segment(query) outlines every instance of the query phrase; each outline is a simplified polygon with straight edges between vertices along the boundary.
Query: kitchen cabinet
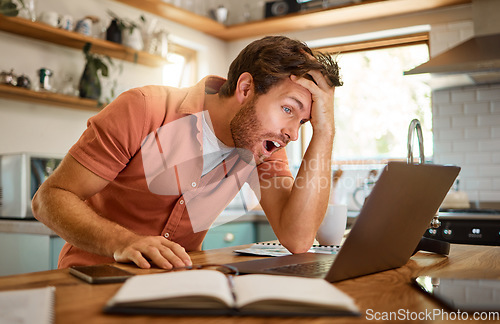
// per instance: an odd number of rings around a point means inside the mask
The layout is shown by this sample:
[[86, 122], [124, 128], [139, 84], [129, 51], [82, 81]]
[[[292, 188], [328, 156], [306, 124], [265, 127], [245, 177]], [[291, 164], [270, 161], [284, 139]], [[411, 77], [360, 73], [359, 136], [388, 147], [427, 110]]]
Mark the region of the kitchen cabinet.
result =
[[[0, 276], [38, 271], [45, 271], [57, 268], [58, 256], [65, 242], [62, 238], [58, 237], [55, 232], [49, 229], [43, 224], [35, 220], [0, 220], [0, 259]], [[231, 222], [210, 229], [207, 234], [202, 247], [204, 250], [245, 244], [263, 241], [275, 240], [276, 238], [264, 215], [259, 214], [250, 216], [242, 221]]]
[[203, 244], [202, 249], [204, 250], [246, 244], [255, 242], [255, 227], [253, 222], [239, 222], [237, 223], [229, 223], [212, 228], [208, 231]]
[[0, 267], [0, 276], [47, 270], [57, 269], [58, 256], [64, 244], [64, 240], [57, 236], [36, 234], [16, 233], [0, 233], [0, 254], [2, 261]]
[[205, 238], [202, 248], [203, 250], [219, 248], [239, 245], [265, 241], [275, 240], [277, 239], [270, 225], [267, 221], [258, 221], [233, 222], [221, 225], [210, 229]]
[[[32, 21], [18, 17], [8, 17], [0, 14], [0, 31], [6, 32], [71, 48], [82, 50], [85, 43], [92, 43], [92, 52], [118, 59], [152, 67], [158, 67], [169, 62], [165, 58], [142, 51], [138, 51], [120, 44], [53, 27], [42, 23]], [[72, 108], [98, 111], [101, 108], [96, 100], [86, 99], [49, 92], [38, 92], [7, 85], [0, 85], [0, 97], [3, 98], [37, 103], [55, 106], [60, 106]]]
[[228, 26], [219, 23], [207, 17], [198, 15], [159, 0], [114, 0], [116, 1], [159, 16], [224, 40], [229, 41], [262, 35], [280, 34], [280, 33], [303, 30], [367, 20], [385, 18], [397, 15], [408, 14], [445, 7], [471, 3], [473, 0], [390, 0], [367, 0], [349, 5], [295, 13], [284, 16], [268, 18], [263, 20]]
[[272, 229], [271, 225], [266, 221], [267, 222], [257, 222], [255, 223], [256, 229], [256, 242], [262, 242], [266, 241], [277, 240], [277, 238]]
[[35, 220], [16, 220], [0, 219], [0, 257], [2, 261], [0, 263], [0, 276], [38, 271], [45, 271], [57, 268], [58, 256], [65, 242], [52, 231], [43, 224]]

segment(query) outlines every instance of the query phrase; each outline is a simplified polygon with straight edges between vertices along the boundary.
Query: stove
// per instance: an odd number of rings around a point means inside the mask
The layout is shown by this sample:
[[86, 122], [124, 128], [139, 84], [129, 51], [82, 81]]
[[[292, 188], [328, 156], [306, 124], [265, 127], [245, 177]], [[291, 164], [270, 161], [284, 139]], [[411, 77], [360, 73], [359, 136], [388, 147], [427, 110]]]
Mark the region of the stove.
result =
[[424, 235], [426, 237], [437, 239], [453, 243], [480, 245], [489, 245], [500, 246], [500, 209], [440, 209], [439, 214], [439, 218], [441, 222], [441, 226], [435, 229], [433, 228], [428, 229]]

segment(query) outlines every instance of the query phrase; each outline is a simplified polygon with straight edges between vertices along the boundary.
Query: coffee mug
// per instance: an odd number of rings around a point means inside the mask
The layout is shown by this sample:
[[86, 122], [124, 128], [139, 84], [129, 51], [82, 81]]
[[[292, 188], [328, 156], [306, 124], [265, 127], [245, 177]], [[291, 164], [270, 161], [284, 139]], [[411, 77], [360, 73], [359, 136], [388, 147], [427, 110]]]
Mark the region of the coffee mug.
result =
[[92, 20], [88, 18], [83, 18], [85, 19], [78, 20], [77, 25], [76, 23], [75, 31], [82, 34], [87, 36], [91, 36], [92, 32]]
[[59, 22], [58, 27], [62, 29], [69, 30], [69, 31], [73, 30], [74, 24], [73, 17], [70, 15], [62, 15]]
[[57, 27], [59, 23], [59, 15], [57, 12], [51, 11], [45, 11], [41, 13], [39, 17], [39, 20], [44, 23], [54, 27]]
[[347, 206], [338, 204], [329, 204], [329, 205], [322, 223], [317, 231], [316, 238], [319, 244], [324, 245], [341, 245], [343, 237], [345, 232], [347, 220]]

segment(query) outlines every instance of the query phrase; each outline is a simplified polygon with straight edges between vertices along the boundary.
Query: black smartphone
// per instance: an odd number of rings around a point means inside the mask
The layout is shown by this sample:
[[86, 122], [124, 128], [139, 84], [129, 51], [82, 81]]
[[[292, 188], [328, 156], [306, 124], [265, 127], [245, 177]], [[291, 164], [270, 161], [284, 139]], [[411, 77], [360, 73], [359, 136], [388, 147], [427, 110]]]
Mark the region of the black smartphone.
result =
[[500, 311], [500, 279], [463, 279], [443, 278], [427, 276], [420, 276], [413, 279], [413, 283], [421, 290], [430, 295], [449, 308], [453, 310], [459, 310], [468, 312], [495, 311]]
[[85, 281], [92, 284], [109, 283], [123, 282], [134, 274], [114, 266], [108, 265], [94, 265], [90, 266], [74, 266], [69, 268], [69, 272], [76, 277]]

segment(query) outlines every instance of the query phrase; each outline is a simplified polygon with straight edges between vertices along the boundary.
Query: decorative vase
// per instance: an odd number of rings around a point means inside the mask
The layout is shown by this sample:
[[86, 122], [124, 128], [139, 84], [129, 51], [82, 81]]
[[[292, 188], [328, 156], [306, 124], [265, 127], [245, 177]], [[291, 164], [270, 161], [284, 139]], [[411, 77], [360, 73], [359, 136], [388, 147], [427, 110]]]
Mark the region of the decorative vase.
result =
[[121, 44], [122, 44], [122, 35], [120, 27], [119, 27], [117, 19], [113, 19], [110, 24], [106, 31], [106, 40]]
[[168, 34], [165, 30], [161, 29], [156, 34], [157, 43], [156, 46], [156, 55], [158, 55], [164, 58], [168, 58], [169, 48], [169, 43]]
[[137, 28], [133, 28], [132, 30], [126, 29], [124, 30], [122, 35], [123, 39], [123, 45], [127, 46], [139, 51], [143, 50], [144, 46], [143, 40], [142, 38], [141, 31]]
[[79, 96], [82, 98], [87, 98], [97, 100], [99, 100], [101, 93], [101, 86], [100, 82], [95, 66], [87, 62], [82, 75], [80, 79], [79, 86]]

